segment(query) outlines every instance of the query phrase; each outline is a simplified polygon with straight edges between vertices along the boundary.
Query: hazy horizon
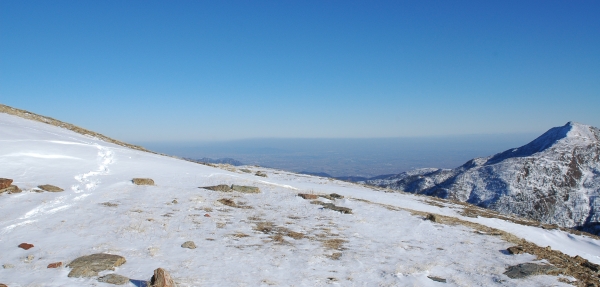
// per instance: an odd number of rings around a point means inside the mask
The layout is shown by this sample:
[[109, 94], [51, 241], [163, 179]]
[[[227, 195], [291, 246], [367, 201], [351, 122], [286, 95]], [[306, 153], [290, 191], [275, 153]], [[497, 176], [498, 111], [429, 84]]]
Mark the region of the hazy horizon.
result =
[[430, 167], [443, 168], [454, 168], [475, 157], [490, 156], [508, 149], [522, 146], [542, 134], [520, 133], [512, 134], [498, 134], [432, 137], [347, 139], [339, 138], [320, 139], [284, 138], [251, 139], [228, 141], [181, 142], [134, 142], [151, 150], [176, 156], [197, 159], [205, 157], [212, 158], [232, 158], [245, 164], [276, 168], [298, 172], [323, 172], [335, 176], [356, 176], [371, 177], [379, 175], [398, 173], [416, 168]]

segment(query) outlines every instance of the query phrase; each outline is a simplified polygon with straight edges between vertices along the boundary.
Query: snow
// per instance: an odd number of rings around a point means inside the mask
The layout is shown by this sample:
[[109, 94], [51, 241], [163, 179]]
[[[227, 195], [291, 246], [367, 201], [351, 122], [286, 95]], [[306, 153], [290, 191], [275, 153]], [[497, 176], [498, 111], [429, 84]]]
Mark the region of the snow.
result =
[[[351, 183], [250, 166], [252, 173], [232, 172], [164, 156], [130, 149], [52, 126], [0, 113], [0, 177], [11, 178], [24, 191], [19, 194], [0, 194], [0, 264], [13, 264], [14, 268], [0, 270], [0, 282], [11, 286], [113, 286], [90, 278], [68, 278], [69, 268], [47, 269], [49, 263], [60, 261], [66, 263], [80, 256], [102, 252], [124, 256], [128, 261], [113, 272], [137, 280], [148, 280], [155, 268], [162, 267], [169, 271], [180, 286], [512, 286], [568, 286], [552, 276], [537, 276], [516, 280], [502, 274], [507, 266], [534, 261], [530, 254], [508, 255], [501, 251], [512, 245], [497, 237], [478, 233], [465, 226], [436, 224], [402, 210], [390, 210], [376, 203], [458, 217], [511, 232], [543, 246], [549, 245], [568, 254], [576, 254], [600, 264], [600, 243], [594, 239], [491, 219], [462, 217], [458, 213], [460, 207], [449, 204], [442, 207], [430, 205], [421, 197], [400, 193], [384, 193]], [[354, 209], [354, 214], [348, 215], [321, 208], [297, 196], [298, 192], [337, 193], [346, 196], [334, 204]], [[198, 188], [218, 184], [253, 185], [261, 188], [261, 194], [224, 193]], [[279, 237], [256, 230], [257, 223], [271, 222], [285, 236]], [[135, 186], [130, 181], [136, 177], [153, 178], [156, 186]], [[64, 188], [63, 192], [35, 192], [40, 184], [51, 184]], [[217, 202], [223, 198], [231, 198], [247, 208], [232, 208]], [[199, 248], [192, 250], [179, 247], [182, 243], [192, 239]], [[296, 239], [285, 235], [286, 231], [301, 232], [305, 237]], [[36, 246], [26, 251], [16, 247], [24, 241]], [[426, 276], [447, 278], [446, 284], [433, 281]], [[268, 178], [253, 176], [257, 170], [267, 172]], [[30, 255], [35, 258], [30, 262], [26, 258]]]

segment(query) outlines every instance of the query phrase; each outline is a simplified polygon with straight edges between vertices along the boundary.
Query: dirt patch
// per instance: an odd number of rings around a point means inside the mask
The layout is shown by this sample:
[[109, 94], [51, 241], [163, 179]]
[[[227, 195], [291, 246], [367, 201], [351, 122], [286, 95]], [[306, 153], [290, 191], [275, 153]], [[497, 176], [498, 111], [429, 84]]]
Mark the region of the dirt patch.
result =
[[343, 247], [343, 244], [347, 242], [348, 241], [343, 239], [337, 238], [333, 239], [329, 239], [322, 241], [323, 246], [328, 249], [339, 250], [344, 250], [347, 249]]
[[285, 241], [283, 237], [288, 237], [297, 240], [303, 239], [305, 237], [304, 233], [292, 231], [288, 228], [274, 225], [272, 222], [264, 221], [254, 222], [255, 225], [254, 230], [265, 234], [269, 234], [271, 239], [274, 241], [282, 243]]

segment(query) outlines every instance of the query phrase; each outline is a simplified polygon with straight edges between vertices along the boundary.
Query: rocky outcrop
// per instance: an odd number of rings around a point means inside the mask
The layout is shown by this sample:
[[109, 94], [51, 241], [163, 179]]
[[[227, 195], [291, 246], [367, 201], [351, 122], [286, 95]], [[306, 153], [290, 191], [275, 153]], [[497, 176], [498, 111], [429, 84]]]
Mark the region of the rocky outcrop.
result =
[[527, 145], [484, 158], [476, 158], [455, 169], [420, 169], [381, 179], [365, 181], [367, 184], [466, 202], [507, 214], [515, 215], [539, 221], [543, 223], [575, 228], [593, 233], [600, 234], [600, 129], [591, 126], [570, 122], [564, 126], [553, 128]]
[[117, 255], [108, 254], [102, 253], [97, 253], [99, 254], [94, 254], [80, 257], [74, 260], [66, 266], [72, 268], [71, 272], [68, 275], [68, 277], [90, 277], [97, 276], [99, 272], [107, 270], [114, 270], [114, 268], [119, 266], [125, 263], [126, 261], [124, 257]]
[[65, 190], [61, 188], [53, 185], [46, 184], [44, 185], [39, 185], [38, 188], [44, 191], [51, 192], [61, 192]]
[[155, 287], [176, 287], [176, 285], [170, 274], [164, 269], [163, 268], [159, 268], [155, 270], [150, 282], [150, 286]]
[[155, 185], [153, 179], [147, 178], [133, 178], [132, 180], [133, 184], [138, 185]]

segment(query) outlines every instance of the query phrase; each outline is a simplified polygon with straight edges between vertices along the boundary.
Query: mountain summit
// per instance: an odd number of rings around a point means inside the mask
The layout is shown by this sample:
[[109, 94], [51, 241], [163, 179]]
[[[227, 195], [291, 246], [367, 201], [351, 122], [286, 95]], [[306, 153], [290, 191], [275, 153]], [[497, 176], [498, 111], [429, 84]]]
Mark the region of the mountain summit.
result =
[[456, 169], [420, 169], [402, 173], [385, 179], [366, 181], [370, 184], [394, 189], [452, 199], [474, 204], [501, 212], [520, 216], [551, 224], [580, 229], [595, 233], [600, 233], [600, 202], [597, 198], [600, 193], [600, 130], [595, 127], [574, 122], [569, 122], [563, 126], [552, 128], [531, 142], [521, 147], [505, 151], [489, 157], [472, 159]]

